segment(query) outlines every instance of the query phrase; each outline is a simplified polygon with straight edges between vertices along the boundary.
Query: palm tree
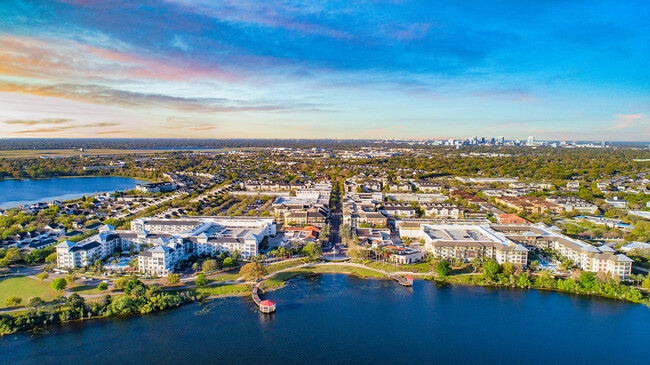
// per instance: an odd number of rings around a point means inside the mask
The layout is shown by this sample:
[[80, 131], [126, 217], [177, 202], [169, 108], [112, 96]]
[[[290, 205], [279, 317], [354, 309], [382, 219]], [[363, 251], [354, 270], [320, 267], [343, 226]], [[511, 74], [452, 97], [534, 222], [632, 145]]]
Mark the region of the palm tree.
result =
[[278, 253], [278, 255], [282, 257], [283, 258], [285, 258], [288, 252], [283, 246], [279, 246], [277, 249]]

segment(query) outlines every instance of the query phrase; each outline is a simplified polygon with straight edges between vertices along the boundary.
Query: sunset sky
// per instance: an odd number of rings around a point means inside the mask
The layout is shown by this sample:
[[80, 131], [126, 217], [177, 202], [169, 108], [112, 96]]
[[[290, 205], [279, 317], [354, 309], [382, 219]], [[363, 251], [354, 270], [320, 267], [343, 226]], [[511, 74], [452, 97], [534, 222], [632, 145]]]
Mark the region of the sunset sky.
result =
[[0, 137], [109, 137], [284, 138], [467, 138], [471, 136], [523, 139], [532, 134], [538, 139], [632, 141], [650, 141], [650, 1], [548, 0], [479, 1], [321, 0], [174, 0], [140, 1], [98, 0], [26, 1], [0, 0]]

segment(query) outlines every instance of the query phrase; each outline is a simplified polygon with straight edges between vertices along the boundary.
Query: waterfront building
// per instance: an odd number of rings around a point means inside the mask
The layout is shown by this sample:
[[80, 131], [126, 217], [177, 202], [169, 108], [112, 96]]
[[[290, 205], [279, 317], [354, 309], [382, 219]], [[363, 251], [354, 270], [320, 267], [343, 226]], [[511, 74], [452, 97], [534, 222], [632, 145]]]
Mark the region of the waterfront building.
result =
[[486, 257], [495, 259], [499, 263], [509, 262], [526, 267], [528, 249], [525, 247], [555, 250], [564, 257], [573, 261], [577, 267], [585, 271], [610, 273], [625, 279], [631, 274], [633, 260], [622, 254], [616, 254], [614, 250], [606, 246], [596, 247], [587, 243], [561, 234], [541, 224], [532, 225], [522, 224], [479, 225], [449, 224], [439, 225], [414, 222], [398, 222], [398, 229], [401, 237], [408, 237], [418, 239], [424, 239], [426, 248], [437, 257], [448, 259], [460, 259], [467, 261], [477, 257]]
[[610, 273], [625, 279], [631, 274], [632, 264], [633, 260], [622, 254], [616, 254], [613, 249], [605, 245], [597, 247], [582, 241], [568, 237], [548, 228], [542, 224], [534, 225], [492, 225], [491, 229], [503, 234], [510, 240], [531, 247], [555, 250], [561, 255], [570, 260], [579, 268], [585, 271]]
[[[500, 264], [507, 262], [523, 267], [527, 266], [528, 250], [524, 246], [508, 239], [503, 235], [484, 225], [422, 224], [419, 231], [409, 231], [412, 238], [424, 238], [425, 246], [436, 257], [447, 259], [460, 259], [467, 262], [475, 258], [492, 258]], [[400, 230], [400, 235], [404, 237], [407, 233]]]
[[56, 246], [57, 252], [57, 267], [64, 269], [72, 269], [92, 265], [96, 259], [104, 259], [117, 252], [132, 248], [138, 251], [145, 249], [138, 256], [139, 272], [151, 275], [166, 275], [173, 271], [176, 264], [192, 255], [203, 256], [213, 256], [223, 253], [239, 252], [243, 258], [247, 258], [257, 255], [259, 245], [264, 238], [276, 235], [276, 226], [272, 219], [252, 217], [198, 217], [191, 219], [170, 219], [144, 218], [136, 219], [131, 222], [131, 230], [117, 230], [113, 227], [106, 225], [100, 228], [100, 233], [77, 243], [65, 241]]

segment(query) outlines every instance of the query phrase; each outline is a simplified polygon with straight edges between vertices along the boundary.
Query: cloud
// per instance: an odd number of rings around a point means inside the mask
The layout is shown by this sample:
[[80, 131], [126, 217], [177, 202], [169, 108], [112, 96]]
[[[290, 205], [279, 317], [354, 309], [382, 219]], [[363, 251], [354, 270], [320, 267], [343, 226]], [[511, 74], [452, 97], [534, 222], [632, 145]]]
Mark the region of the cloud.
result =
[[[73, 119], [59, 118], [43, 118], [45, 119], [31, 120], [8, 120], [3, 122], [9, 125], [30, 126], [40, 126], [40, 128], [36, 128], [14, 131], [9, 133], [18, 134], [32, 134], [55, 133], [72, 130], [80, 130], [102, 128], [120, 126], [122, 123], [114, 122], [76, 123]], [[102, 134], [108, 131], [96, 131], [97, 134]]]
[[119, 90], [108, 87], [97, 85], [67, 84], [58, 84], [47, 86], [36, 86], [32, 85], [0, 83], [0, 91], [13, 92], [19, 92], [27, 94], [68, 99], [73, 100], [113, 106], [117, 105], [134, 108], [163, 108], [189, 112], [212, 113], [247, 112], [265, 112], [284, 111], [292, 109], [308, 109], [316, 112], [315, 104], [289, 101], [237, 100], [223, 98], [181, 97], [150, 93], [144, 93]]
[[636, 114], [619, 114], [615, 115], [615, 120], [611, 121], [612, 125], [606, 128], [608, 130], [626, 130], [632, 128], [639, 128], [647, 126], [650, 124], [650, 118], [643, 114], [638, 113]]
[[214, 64], [204, 67], [186, 60], [146, 57], [128, 52], [91, 46], [71, 40], [49, 38], [0, 35], [0, 69], [0, 74], [54, 80], [95, 80], [100, 81], [111, 80], [115, 81], [126, 80], [154, 80], [169, 81], [210, 80], [230, 83], [243, 79], [240, 75], [222, 70]]
[[27, 126], [44, 125], [42, 124], [51, 125], [66, 124], [71, 123], [74, 119], [58, 118], [44, 118], [46, 119], [28, 120], [8, 120], [4, 121], [5, 124], [16, 125], [23, 125]]

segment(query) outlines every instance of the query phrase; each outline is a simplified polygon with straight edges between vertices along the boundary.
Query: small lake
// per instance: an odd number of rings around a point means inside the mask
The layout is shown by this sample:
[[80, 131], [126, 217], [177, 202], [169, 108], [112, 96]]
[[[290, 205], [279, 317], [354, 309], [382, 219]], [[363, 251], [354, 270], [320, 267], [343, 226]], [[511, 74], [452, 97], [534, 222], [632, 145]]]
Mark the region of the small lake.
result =
[[40, 202], [50, 202], [54, 200], [66, 200], [75, 199], [87, 195], [92, 195], [97, 193], [118, 191], [132, 189], [138, 184], [146, 182], [134, 178], [107, 176], [99, 176], [95, 177], [80, 177], [60, 178], [38, 179], [16, 180], [0, 180], [0, 208], [7, 208]]
[[650, 338], [650, 307], [619, 301], [544, 291], [456, 286], [439, 287], [433, 282], [415, 281], [413, 288], [405, 288], [390, 280], [362, 279], [344, 275], [326, 274], [295, 278], [287, 287], [263, 296], [278, 303], [277, 312], [271, 315], [261, 314], [249, 297], [220, 298], [203, 305], [189, 304], [178, 309], [142, 316], [91, 321], [49, 326], [47, 335], [22, 334], [0, 337], [0, 363], [15, 364], [381, 364], [632, 364], [647, 363]]

